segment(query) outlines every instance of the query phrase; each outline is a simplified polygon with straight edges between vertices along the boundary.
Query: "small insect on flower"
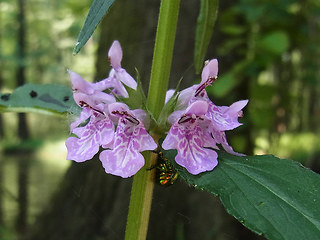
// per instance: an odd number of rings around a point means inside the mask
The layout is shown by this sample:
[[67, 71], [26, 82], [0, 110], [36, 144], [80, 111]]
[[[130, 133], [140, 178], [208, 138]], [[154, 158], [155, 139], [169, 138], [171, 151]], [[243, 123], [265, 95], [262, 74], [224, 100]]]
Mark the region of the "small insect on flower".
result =
[[165, 157], [164, 156], [162, 152], [157, 150], [158, 151], [152, 151], [158, 155], [157, 162], [158, 163], [154, 166], [148, 169], [149, 170], [156, 168], [156, 182], [162, 186], [166, 186], [164, 187], [171, 186], [175, 182], [178, 177], [178, 173], [177, 172], [174, 168], [170, 161]]

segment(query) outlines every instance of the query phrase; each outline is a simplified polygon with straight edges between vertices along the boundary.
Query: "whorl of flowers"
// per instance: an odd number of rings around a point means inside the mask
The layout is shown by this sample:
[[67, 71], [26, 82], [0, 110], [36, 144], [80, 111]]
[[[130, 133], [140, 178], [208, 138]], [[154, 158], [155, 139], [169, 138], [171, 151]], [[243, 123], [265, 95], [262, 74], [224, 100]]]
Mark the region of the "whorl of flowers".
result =
[[[70, 124], [70, 132], [75, 135], [68, 138], [66, 144], [68, 151], [67, 159], [81, 162], [92, 159], [99, 151], [100, 147], [104, 148], [99, 157], [106, 172], [115, 175], [125, 178], [130, 177], [139, 171], [145, 162], [141, 152], [156, 149], [157, 145], [148, 132], [150, 117], [144, 109], [132, 109], [120, 100], [130, 98], [125, 86], [137, 90], [137, 82], [121, 67], [122, 51], [119, 41], [114, 41], [108, 53], [110, 63], [112, 67], [108, 78], [95, 83], [86, 82], [79, 74], [69, 71], [74, 93], [73, 96], [76, 103], [83, 109], [77, 120]], [[206, 87], [211, 85], [217, 79], [218, 71], [218, 62], [216, 58], [206, 62], [201, 75], [201, 82], [179, 92], [168, 90], [166, 97], [166, 104], [172, 103], [171, 98], [175, 98], [174, 111], [167, 118], [170, 128], [162, 144], [163, 149], [177, 149], [175, 160], [178, 164], [184, 167], [192, 174], [198, 174], [202, 172], [212, 170], [218, 163], [218, 153], [213, 149], [219, 149], [217, 144], [222, 146], [229, 154], [242, 155], [233, 151], [232, 147], [227, 142], [225, 131], [234, 129], [242, 124], [237, 121], [242, 115], [242, 110], [249, 100], [238, 101], [229, 106], [216, 106], [209, 98], [206, 92]]]

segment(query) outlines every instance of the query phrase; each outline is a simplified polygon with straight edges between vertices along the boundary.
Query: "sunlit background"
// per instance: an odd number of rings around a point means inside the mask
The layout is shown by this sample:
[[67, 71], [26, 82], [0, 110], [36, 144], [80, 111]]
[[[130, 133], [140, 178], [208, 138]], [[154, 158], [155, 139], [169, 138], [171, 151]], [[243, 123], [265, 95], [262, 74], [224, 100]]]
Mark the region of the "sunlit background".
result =
[[[299, 161], [319, 173], [320, 167], [320, 34], [320, 2], [316, 0], [293, 1], [289, 0], [268, 1], [250, 0], [228, 1], [221, 1], [218, 18], [206, 58], [219, 58], [219, 78], [208, 91], [213, 101], [218, 105], [229, 105], [236, 100], [249, 99], [249, 105], [244, 109], [243, 126], [231, 133], [227, 133], [229, 141], [236, 151], [248, 154], [270, 154]], [[67, 69], [77, 72], [90, 82], [107, 76], [109, 69], [106, 55], [109, 47], [114, 39], [118, 39], [123, 46], [124, 54], [123, 66], [133, 75], [137, 66], [146, 90], [150, 71], [152, 52], [159, 1], [117, 1], [92, 37], [78, 55], [72, 55], [73, 48], [88, 11], [91, 1], [62, 0], [58, 1], [40, 0], [1, 0], [0, 5], [0, 85], [2, 93], [11, 92], [19, 84], [17, 71], [23, 67], [26, 83], [54, 83], [70, 86]], [[33, 225], [40, 214], [52, 204], [53, 194], [63, 185], [64, 177], [71, 164], [66, 158], [65, 140], [69, 135], [69, 125], [75, 116], [67, 115], [62, 117], [34, 114], [26, 114], [27, 138], [19, 136], [18, 129], [19, 122], [17, 113], [3, 113], [1, 117], [0, 126], [1, 146], [0, 175], [0, 239], [7, 240], [15, 239], [33, 231]], [[183, 76], [182, 87], [189, 86], [199, 80], [199, 75], [194, 75], [193, 60], [193, 46], [195, 25], [199, 8], [197, 1], [182, 1], [170, 87], [175, 87], [179, 79]], [[240, 239], [217, 227], [215, 231], [208, 233], [204, 239]], [[192, 239], [183, 233], [188, 227], [189, 218], [182, 214], [186, 224], [177, 223], [173, 239]], [[25, 27], [23, 43], [18, 40], [20, 25]], [[123, 233], [118, 233], [107, 239], [122, 239]], [[160, 201], [155, 207], [162, 208], [165, 203]], [[24, 23], [21, 22], [21, 12], [24, 16]], [[168, 222], [174, 225], [173, 216]], [[21, 43], [26, 51], [21, 53]], [[98, 215], [98, 210], [94, 210], [94, 215]], [[253, 237], [241, 239], [257, 239]]]

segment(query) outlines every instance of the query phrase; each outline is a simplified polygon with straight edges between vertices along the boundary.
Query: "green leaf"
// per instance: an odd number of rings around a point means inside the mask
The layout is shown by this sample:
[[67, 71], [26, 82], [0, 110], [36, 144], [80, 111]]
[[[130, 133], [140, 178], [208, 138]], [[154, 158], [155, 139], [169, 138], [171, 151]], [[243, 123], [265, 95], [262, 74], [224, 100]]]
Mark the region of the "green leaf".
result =
[[85, 44], [91, 36], [99, 23], [105, 15], [108, 10], [112, 4], [113, 4], [114, 0], [94, 0], [90, 8], [88, 15], [82, 28], [79, 34], [78, 39], [75, 45], [73, 52], [76, 55]]
[[[281, 159], [275, 157], [271, 155], [238, 157], [219, 151], [219, 164], [213, 171], [207, 172], [197, 175], [193, 175], [189, 173], [182, 167], [174, 163], [180, 177], [196, 188], [207, 191], [215, 195], [219, 196], [227, 211], [237, 219], [245, 226], [255, 232], [273, 240], [284, 240], [319, 239], [320, 233], [320, 176], [298, 163], [291, 160]], [[169, 159], [173, 159], [176, 153], [175, 149], [168, 151], [163, 151], [164, 155]]]
[[262, 37], [257, 43], [260, 48], [274, 54], [279, 55], [286, 51], [289, 47], [289, 38], [286, 32], [282, 31], [276, 31], [269, 33]]
[[218, 11], [218, 0], [201, 0], [200, 12], [197, 21], [195, 40], [194, 59], [195, 70], [197, 74], [199, 73], [202, 68], [204, 63], [204, 59], [210, 42], [213, 32], [214, 25], [217, 17]]
[[0, 94], [0, 111], [17, 112], [33, 112], [51, 114], [61, 114], [69, 112], [75, 114], [79, 114], [81, 109], [76, 104], [73, 99], [73, 94], [71, 88], [65, 86], [50, 84], [26, 84], [16, 89], [10, 94]]
[[233, 25], [229, 24], [231, 25], [225, 25], [221, 26], [221, 30], [222, 32], [227, 34], [236, 36], [242, 34], [246, 31], [246, 28], [244, 26], [238, 25]]
[[[179, 89], [182, 79], [183, 78], [181, 78], [178, 83], [176, 88], [172, 96], [164, 106], [162, 109], [158, 118], [158, 125], [162, 127], [164, 125], [166, 129], [168, 126], [168, 119], [169, 115], [173, 112], [177, 104], [178, 99], [179, 95]], [[166, 130], [168, 130], [167, 128]]]

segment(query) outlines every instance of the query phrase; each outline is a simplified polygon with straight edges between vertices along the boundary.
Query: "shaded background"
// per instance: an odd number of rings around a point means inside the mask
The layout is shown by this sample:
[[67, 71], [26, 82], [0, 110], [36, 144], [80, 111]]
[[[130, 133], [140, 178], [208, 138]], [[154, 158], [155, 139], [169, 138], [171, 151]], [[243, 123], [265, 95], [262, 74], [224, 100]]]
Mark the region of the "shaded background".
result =
[[[249, 103], [244, 112], [243, 125], [235, 131], [227, 133], [229, 141], [236, 151], [248, 154], [273, 154], [283, 158], [290, 158], [301, 162], [319, 173], [320, 165], [320, 140], [319, 135], [320, 103], [319, 65], [320, 39], [320, 4], [318, 0], [293, 1], [289, 0], [245, 0], [233, 1], [220, 1], [218, 18], [206, 58], [219, 58], [219, 79], [212, 87], [207, 89], [213, 101], [218, 105], [229, 105], [236, 100], [249, 99]], [[0, 239], [52, 240], [123, 239], [131, 187], [131, 179], [123, 179], [105, 174], [98, 159], [79, 164], [64, 160], [67, 154], [63, 143], [69, 134], [68, 126], [74, 116], [63, 118], [32, 114], [5, 113], [0, 116], [1, 157], [0, 162]], [[1, 0], [0, 5], [0, 82], [1, 92], [11, 92], [14, 88], [27, 82], [36, 83], [56, 83], [70, 86], [67, 69], [77, 72], [87, 80], [99, 80], [108, 76], [107, 52], [113, 40], [118, 39], [122, 45], [124, 53], [123, 65], [133, 76], [137, 67], [146, 90], [148, 86], [159, 5], [157, 0], [117, 0], [92, 37], [78, 55], [72, 56], [72, 49], [92, 1], [62, 0], [58, 1], [38, 0]], [[195, 190], [179, 180], [171, 188], [156, 186], [153, 199], [148, 239], [197, 239], [238, 240], [263, 239], [247, 230], [224, 210], [218, 199], [205, 192]], [[194, 74], [193, 53], [195, 25], [199, 9], [199, 1], [182, 1], [177, 33], [171, 77], [170, 87], [174, 88], [178, 80], [183, 77], [182, 88], [189, 86], [199, 80], [199, 76]]]

